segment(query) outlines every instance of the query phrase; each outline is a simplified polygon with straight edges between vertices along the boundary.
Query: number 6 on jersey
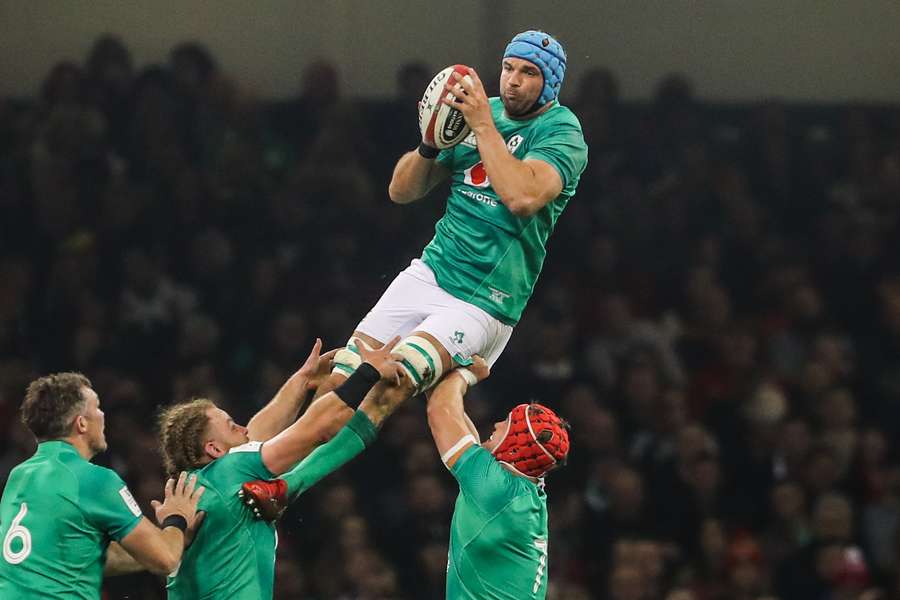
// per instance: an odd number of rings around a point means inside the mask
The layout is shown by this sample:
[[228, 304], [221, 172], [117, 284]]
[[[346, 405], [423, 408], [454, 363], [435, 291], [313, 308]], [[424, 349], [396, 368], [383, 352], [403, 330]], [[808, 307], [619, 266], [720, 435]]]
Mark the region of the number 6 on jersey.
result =
[[[3, 540], [3, 556], [6, 561], [11, 564], [16, 565], [22, 562], [30, 555], [32, 546], [31, 534], [29, 530], [20, 523], [27, 514], [27, 503], [22, 503], [20, 510], [11, 523], [11, 526]], [[13, 550], [13, 541], [17, 539], [21, 539], [21, 548], [18, 550]]]

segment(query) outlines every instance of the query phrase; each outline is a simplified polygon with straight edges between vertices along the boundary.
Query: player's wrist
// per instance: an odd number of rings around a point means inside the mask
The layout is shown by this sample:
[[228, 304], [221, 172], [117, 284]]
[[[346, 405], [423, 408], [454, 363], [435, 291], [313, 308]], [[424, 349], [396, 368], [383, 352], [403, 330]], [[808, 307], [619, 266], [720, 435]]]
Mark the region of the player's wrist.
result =
[[439, 149], [428, 144], [423, 141], [419, 145], [417, 150], [419, 155], [424, 158], [428, 160], [432, 160], [436, 158], [440, 152]]
[[187, 529], [188, 525], [188, 521], [186, 517], [178, 513], [177, 513], [166, 516], [162, 521], [160, 527], [164, 529], [171, 527], [180, 530], [183, 534]]
[[172, 516], [180, 516], [186, 519], [188, 518], [186, 513], [180, 510], [176, 507], [163, 506], [160, 510], [156, 512], [157, 521], [161, 523], [166, 519]]
[[375, 366], [368, 362], [364, 362], [358, 367], [350, 377], [333, 391], [344, 403], [353, 408], [358, 407], [369, 391], [381, 378], [381, 374]]
[[453, 371], [463, 383], [466, 388], [472, 387], [476, 385], [479, 381], [478, 377], [469, 369], [465, 367], [459, 367]]

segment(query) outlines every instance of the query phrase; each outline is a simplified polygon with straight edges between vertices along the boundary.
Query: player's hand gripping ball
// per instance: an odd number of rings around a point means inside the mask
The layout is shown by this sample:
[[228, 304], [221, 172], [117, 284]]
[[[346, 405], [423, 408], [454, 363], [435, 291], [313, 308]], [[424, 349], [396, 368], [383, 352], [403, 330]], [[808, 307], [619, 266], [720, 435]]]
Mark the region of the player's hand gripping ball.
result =
[[454, 95], [446, 91], [444, 86], [451, 78], [452, 72], [458, 72], [467, 80], [472, 81], [468, 67], [457, 64], [441, 70], [432, 80], [426, 89], [420, 102], [418, 112], [420, 129], [424, 143], [439, 149], [444, 149], [452, 147], [459, 143], [468, 136], [470, 129], [461, 111], [442, 102], [442, 98], [453, 102]]

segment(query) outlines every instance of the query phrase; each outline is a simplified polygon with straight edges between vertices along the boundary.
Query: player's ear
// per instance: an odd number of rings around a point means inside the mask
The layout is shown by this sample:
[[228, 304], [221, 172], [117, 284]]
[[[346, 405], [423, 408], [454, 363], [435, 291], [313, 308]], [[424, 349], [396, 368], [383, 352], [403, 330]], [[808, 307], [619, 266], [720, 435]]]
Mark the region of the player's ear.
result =
[[224, 455], [225, 453], [224, 449], [216, 442], [212, 440], [209, 440], [205, 443], [204, 448], [206, 454], [215, 459], [220, 457]]
[[77, 415], [74, 420], [75, 432], [79, 434], [87, 433], [88, 428], [88, 421], [84, 415]]

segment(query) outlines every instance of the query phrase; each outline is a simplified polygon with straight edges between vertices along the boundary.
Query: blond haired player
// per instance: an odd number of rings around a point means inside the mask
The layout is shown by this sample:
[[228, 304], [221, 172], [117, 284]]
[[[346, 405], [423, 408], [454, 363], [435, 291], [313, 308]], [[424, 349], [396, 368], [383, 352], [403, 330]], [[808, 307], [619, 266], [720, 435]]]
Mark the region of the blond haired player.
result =
[[[249, 511], [244, 510], [238, 494], [247, 480], [283, 476], [297, 486], [308, 486], [356, 455], [375, 439], [377, 428], [396, 406], [364, 397], [378, 380], [396, 383], [403, 377], [401, 367], [390, 357], [397, 338], [378, 350], [361, 350], [363, 362], [358, 370], [339, 387], [316, 400], [298, 420], [307, 390], [315, 388], [330, 369], [332, 352], [319, 356], [322, 341], [318, 340], [303, 366], [288, 380], [275, 397], [244, 426], [238, 425], [228, 414], [208, 400], [198, 399], [168, 407], [160, 416], [160, 440], [167, 471], [190, 471], [208, 489], [199, 506], [206, 516], [191, 545], [185, 551], [180, 566], [169, 575], [167, 587], [170, 600], [259, 600], [273, 597], [277, 537], [273, 524], [255, 519]], [[298, 471], [297, 464], [304, 459], [308, 469]]]

